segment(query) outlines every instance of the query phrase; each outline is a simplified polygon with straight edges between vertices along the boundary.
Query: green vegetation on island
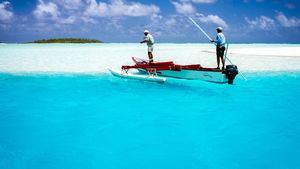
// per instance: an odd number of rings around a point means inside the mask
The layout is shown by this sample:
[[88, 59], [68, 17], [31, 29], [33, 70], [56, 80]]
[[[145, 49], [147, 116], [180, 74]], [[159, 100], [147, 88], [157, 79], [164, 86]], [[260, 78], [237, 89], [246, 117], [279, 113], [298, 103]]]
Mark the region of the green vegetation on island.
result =
[[103, 43], [102, 41], [94, 39], [88, 39], [72, 38], [63, 38], [59, 39], [47, 39], [37, 40], [31, 43]]

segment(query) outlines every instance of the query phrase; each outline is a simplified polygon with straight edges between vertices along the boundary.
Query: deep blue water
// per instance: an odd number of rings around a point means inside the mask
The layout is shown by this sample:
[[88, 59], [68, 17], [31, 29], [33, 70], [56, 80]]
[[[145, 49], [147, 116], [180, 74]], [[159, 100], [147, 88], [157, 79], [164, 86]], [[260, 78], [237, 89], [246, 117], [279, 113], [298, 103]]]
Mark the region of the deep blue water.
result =
[[247, 74], [249, 81], [244, 81], [239, 77], [233, 86], [182, 80], [171, 80], [165, 84], [119, 79], [106, 74], [98, 75], [74, 75], [70, 74], [52, 75], [42, 74], [38, 75], [26, 74], [17, 75], [7, 74], [0, 74], [0, 169], [145, 169], [283, 169], [300, 169], [300, 100], [300, 73], [286, 73], [278, 74], [274, 73], [255, 73]]

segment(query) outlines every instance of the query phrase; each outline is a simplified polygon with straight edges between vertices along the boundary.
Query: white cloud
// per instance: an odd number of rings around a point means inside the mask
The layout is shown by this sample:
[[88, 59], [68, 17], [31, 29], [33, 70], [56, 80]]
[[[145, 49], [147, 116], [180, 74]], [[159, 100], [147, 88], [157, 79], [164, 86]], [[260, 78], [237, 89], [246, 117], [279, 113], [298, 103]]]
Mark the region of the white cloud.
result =
[[284, 27], [299, 27], [300, 25], [300, 19], [295, 17], [293, 17], [289, 18], [284, 15], [284, 13], [280, 12], [279, 12], [276, 17], [277, 21]]
[[6, 1], [5, 1], [1, 3], [0, 4], [0, 21], [4, 23], [8, 23], [11, 22], [14, 17], [14, 13], [11, 10], [10, 6], [11, 6], [10, 2]]
[[80, 18], [86, 23], [91, 24], [97, 24], [97, 21], [95, 19], [88, 17], [83, 16], [83, 17]]
[[75, 10], [80, 8], [80, 6], [81, 8], [83, 4], [82, 0], [58, 0], [58, 2], [59, 2], [63, 5], [65, 9]]
[[213, 3], [214, 3], [218, 0], [192, 0], [192, 2], [197, 3], [208, 3], [206, 4]]
[[197, 13], [197, 17], [201, 22], [206, 23], [212, 23], [217, 25], [220, 26], [227, 28], [228, 26], [226, 22], [221, 18], [217, 15], [209, 15], [205, 16], [204, 14]]
[[122, 0], [113, 0], [109, 3], [103, 2], [100, 1], [98, 4], [96, 0], [88, 0], [88, 6], [85, 12], [84, 11], [85, 16], [96, 16], [100, 17], [119, 16], [128, 16], [132, 17], [149, 16], [154, 15], [160, 12], [160, 8], [155, 5], [148, 5], [142, 4], [138, 2], [134, 2], [126, 3]]
[[71, 24], [75, 23], [76, 19], [76, 17], [75, 16], [71, 16], [65, 17], [67, 18], [62, 17], [62, 15], [58, 8], [58, 7], [55, 3], [51, 2], [46, 3], [42, 0], [39, 0], [39, 2], [36, 8], [33, 13], [35, 17], [39, 20], [43, 21], [46, 20], [50, 20], [56, 22], [54, 23], [63, 24]]
[[176, 1], [174, 2], [188, 3], [203, 4], [211, 4], [217, 2], [217, 0], [175, 0], [177, 1], [173, 0], [173, 2]]
[[169, 26], [170, 27], [174, 26], [178, 23], [177, 22], [175, 18], [171, 18], [165, 21], [165, 25]]
[[253, 29], [270, 30], [274, 28], [275, 28], [275, 21], [272, 19], [268, 17], [264, 16], [259, 16], [261, 17], [256, 17], [255, 19], [251, 20], [250, 19], [246, 17], [245, 20], [250, 28]]
[[59, 23], [64, 24], [71, 24], [75, 23], [76, 19], [76, 17], [74, 16], [70, 16], [64, 19], [60, 19], [59, 22]]
[[[177, 12], [177, 13], [181, 14], [192, 15], [190, 14], [195, 14], [196, 16], [201, 22], [206, 23], [212, 23], [220, 26], [227, 27], [228, 27], [227, 23], [220, 17], [217, 15], [209, 14], [211, 15], [206, 15], [199, 13], [197, 13], [197, 11], [193, 5], [194, 4], [190, 3], [191, 0], [182, 0], [178, 1], [173, 1], [171, 2], [174, 6]], [[215, 0], [192, 0], [194, 2], [201, 3], [213, 3], [217, 1]]]
[[172, 3], [175, 7], [176, 11], [181, 14], [192, 14], [196, 12], [196, 10], [192, 4], [188, 2], [180, 2], [172, 1]]
[[[184, 36], [187, 31], [186, 26], [188, 21], [187, 21], [185, 16], [179, 15], [168, 15], [166, 16], [159, 16], [152, 19], [151, 22], [147, 22], [144, 28], [150, 30], [154, 36], [159, 37], [180, 37]], [[136, 34], [136, 32], [137, 31], [141, 31], [140, 28], [141, 27], [136, 27], [136, 31], [135, 31], [131, 33]]]
[[155, 14], [150, 17], [151, 21], [153, 21], [158, 20], [163, 18], [163, 16], [156, 14]]
[[[112, 17], [119, 18], [128, 17], [153, 16], [157, 16], [160, 11], [159, 7], [151, 4], [148, 5], [137, 2], [128, 1], [122, 0], [110, 0], [109, 2], [102, 0], [98, 1], [94, 0], [38, 0], [38, 3], [33, 13], [39, 24], [43, 23], [49, 26], [49, 24], [62, 26], [65, 25], [69, 25], [78, 23], [95, 24], [99, 24], [99, 20], [95, 17]], [[120, 24], [116, 21], [114, 25]], [[111, 22], [112, 18], [110, 18]]]
[[54, 20], [58, 19], [58, 18], [60, 14], [60, 13], [56, 4], [52, 3], [53, 2], [46, 3], [42, 0], [39, 0], [38, 3], [37, 7], [36, 8], [33, 13], [36, 18], [41, 19], [50, 18]]

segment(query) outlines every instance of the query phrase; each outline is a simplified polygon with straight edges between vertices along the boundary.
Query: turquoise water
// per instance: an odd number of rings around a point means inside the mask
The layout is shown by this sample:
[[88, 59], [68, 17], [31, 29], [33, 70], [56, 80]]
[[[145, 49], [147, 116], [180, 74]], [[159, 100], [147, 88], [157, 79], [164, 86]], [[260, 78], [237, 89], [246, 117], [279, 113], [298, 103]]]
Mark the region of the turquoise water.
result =
[[299, 96], [300, 73], [268, 73], [252, 73], [246, 74], [249, 80], [244, 82], [239, 75], [234, 86], [182, 80], [171, 80], [166, 84], [160, 84], [115, 78], [106, 73], [86, 75], [74, 74], [0, 74], [0, 168], [7, 169], [52, 169], [56, 168], [89, 169], [164, 169], [168, 168], [177, 169], [294, 169], [300, 168], [300, 107]]

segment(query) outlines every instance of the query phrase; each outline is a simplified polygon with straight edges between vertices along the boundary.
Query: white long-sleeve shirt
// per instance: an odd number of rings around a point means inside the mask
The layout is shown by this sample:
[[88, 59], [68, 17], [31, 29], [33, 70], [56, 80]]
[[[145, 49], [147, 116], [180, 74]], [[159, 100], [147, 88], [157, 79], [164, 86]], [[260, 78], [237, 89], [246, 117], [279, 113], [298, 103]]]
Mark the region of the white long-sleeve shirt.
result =
[[148, 34], [147, 36], [144, 36], [144, 40], [146, 41], [148, 46], [152, 46], [154, 43], [154, 39], [152, 35]]

